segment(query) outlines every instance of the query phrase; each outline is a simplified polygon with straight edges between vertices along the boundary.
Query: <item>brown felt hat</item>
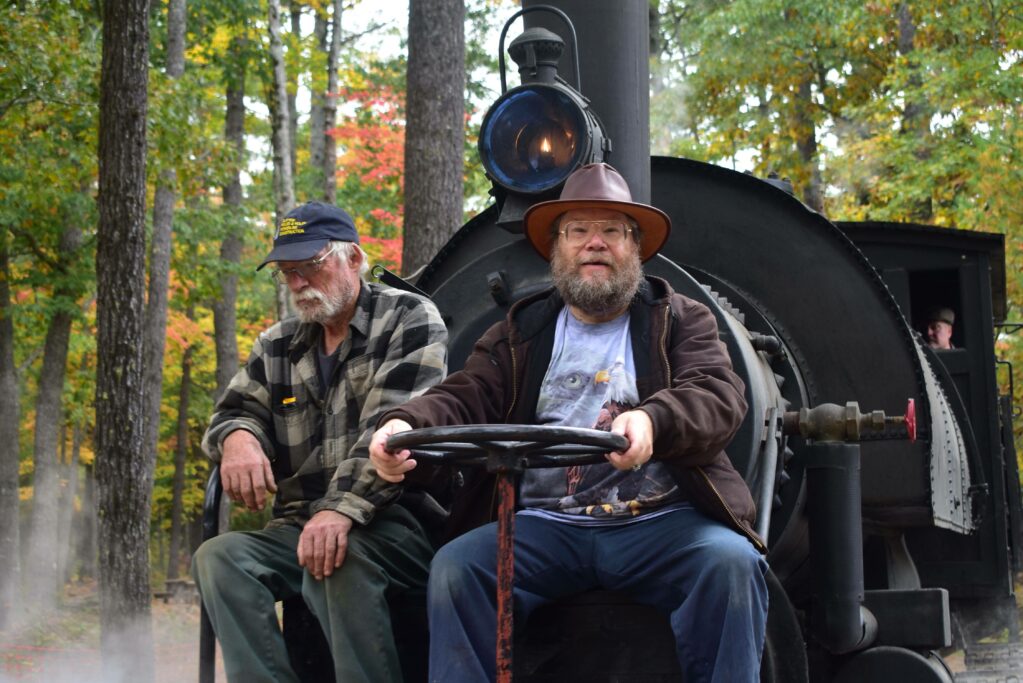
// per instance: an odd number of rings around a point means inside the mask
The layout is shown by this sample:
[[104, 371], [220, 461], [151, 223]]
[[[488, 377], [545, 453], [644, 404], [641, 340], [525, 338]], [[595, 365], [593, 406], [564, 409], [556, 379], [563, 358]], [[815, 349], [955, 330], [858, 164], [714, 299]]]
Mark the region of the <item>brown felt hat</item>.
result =
[[571, 174], [566, 181], [559, 199], [540, 203], [533, 206], [524, 214], [524, 225], [527, 238], [534, 247], [546, 260], [550, 260], [550, 227], [559, 216], [569, 210], [591, 208], [618, 211], [627, 215], [637, 222], [642, 232], [642, 240], [640, 246], [640, 259], [645, 262], [655, 255], [665, 243], [671, 230], [671, 219], [662, 211], [652, 206], [633, 202], [630, 189], [624, 178], [612, 167], [605, 163], [583, 165]]

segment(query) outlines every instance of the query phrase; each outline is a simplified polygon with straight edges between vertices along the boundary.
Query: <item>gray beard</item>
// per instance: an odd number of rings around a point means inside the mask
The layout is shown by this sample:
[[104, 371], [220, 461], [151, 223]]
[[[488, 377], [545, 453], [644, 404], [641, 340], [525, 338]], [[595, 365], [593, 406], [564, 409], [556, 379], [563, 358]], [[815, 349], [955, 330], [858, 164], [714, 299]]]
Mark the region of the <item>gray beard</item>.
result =
[[[296, 312], [301, 322], [325, 324], [333, 319], [348, 306], [352, 298], [350, 288], [343, 282], [341, 289], [333, 296], [329, 296], [318, 290], [311, 288], [299, 295], [290, 292], [292, 305]], [[313, 300], [320, 302], [320, 307], [307, 310], [300, 306], [298, 301]]]
[[630, 304], [637, 291], [642, 280], [642, 267], [638, 253], [633, 253], [631, 258], [626, 259], [621, 266], [613, 271], [607, 280], [594, 282], [585, 282], [571, 264], [565, 262], [559, 251], [555, 250], [552, 255], [551, 268], [552, 280], [557, 290], [565, 302], [594, 317], [602, 317], [622, 310]]

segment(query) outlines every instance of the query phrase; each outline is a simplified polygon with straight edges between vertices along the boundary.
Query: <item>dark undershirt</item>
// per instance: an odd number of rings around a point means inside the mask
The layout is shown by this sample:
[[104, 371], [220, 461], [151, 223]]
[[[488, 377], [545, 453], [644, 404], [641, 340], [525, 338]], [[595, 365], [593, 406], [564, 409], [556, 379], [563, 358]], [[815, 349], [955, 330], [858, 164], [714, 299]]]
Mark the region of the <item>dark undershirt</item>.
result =
[[318, 375], [321, 392], [320, 397], [321, 399], [325, 396], [327, 389], [338, 363], [340, 344], [331, 354], [326, 354], [323, 350], [322, 345], [317, 345], [317, 365]]

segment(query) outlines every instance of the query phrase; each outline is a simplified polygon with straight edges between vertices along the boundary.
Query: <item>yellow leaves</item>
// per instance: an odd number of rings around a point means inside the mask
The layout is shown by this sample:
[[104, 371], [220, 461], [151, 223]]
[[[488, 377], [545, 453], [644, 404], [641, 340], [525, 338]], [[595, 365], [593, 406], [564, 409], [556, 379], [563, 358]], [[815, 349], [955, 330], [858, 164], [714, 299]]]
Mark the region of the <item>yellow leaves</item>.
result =
[[[215, 29], [211, 37], [209, 47], [216, 53], [226, 53], [231, 42], [234, 36], [235, 29], [229, 26], [221, 25]], [[198, 51], [197, 47], [194, 51]]]
[[79, 463], [86, 466], [90, 466], [95, 463], [96, 457], [95, 451], [93, 449], [90, 441], [86, 441], [81, 444], [79, 455]]

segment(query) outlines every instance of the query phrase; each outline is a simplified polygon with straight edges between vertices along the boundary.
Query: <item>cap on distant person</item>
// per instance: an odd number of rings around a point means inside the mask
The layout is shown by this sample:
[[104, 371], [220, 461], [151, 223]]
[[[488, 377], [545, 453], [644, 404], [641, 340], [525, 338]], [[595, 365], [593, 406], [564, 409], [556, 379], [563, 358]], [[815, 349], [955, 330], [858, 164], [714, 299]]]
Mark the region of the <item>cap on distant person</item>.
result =
[[321, 202], [310, 202], [294, 208], [282, 220], [275, 234], [273, 249], [259, 266], [257, 270], [272, 262], [281, 261], [301, 261], [313, 258], [331, 241], [342, 241], [359, 243], [359, 237], [352, 219], [348, 213], [338, 207]]
[[950, 325], [954, 325], [955, 315], [952, 309], [947, 307], [939, 307], [931, 310], [928, 318], [928, 322], [940, 321], [945, 322]]

